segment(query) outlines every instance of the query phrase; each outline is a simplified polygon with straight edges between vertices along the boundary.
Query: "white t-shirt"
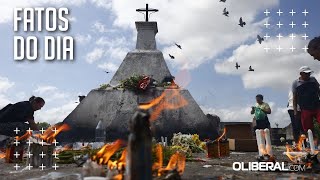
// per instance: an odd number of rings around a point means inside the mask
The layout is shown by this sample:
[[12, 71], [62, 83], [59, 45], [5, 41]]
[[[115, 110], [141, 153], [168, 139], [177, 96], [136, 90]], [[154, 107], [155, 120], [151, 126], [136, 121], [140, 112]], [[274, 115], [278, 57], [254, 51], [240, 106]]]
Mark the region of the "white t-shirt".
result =
[[[293, 93], [290, 89], [288, 96], [288, 104], [287, 109], [289, 110], [293, 110]], [[300, 108], [298, 104], [297, 106], [297, 110], [300, 111]]]

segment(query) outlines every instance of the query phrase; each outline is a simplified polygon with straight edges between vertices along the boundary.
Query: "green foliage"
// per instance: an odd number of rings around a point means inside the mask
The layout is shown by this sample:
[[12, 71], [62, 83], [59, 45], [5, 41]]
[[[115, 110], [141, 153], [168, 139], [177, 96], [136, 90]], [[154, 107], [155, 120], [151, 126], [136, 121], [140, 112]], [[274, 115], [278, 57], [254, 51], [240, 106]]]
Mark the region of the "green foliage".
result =
[[97, 89], [102, 90], [104, 90], [108, 88], [108, 87], [112, 87], [111, 86], [110, 84], [101, 84], [99, 88]]
[[123, 88], [134, 91], [140, 90], [138, 88], [138, 85], [139, 81], [143, 79], [143, 76], [141, 75], [134, 75], [126, 79], [121, 81], [120, 83], [121, 83], [119, 87], [122, 88]]
[[45, 129], [48, 129], [50, 126], [50, 124], [46, 122], [37, 122], [37, 125], [38, 129], [43, 129], [41, 128]]
[[180, 146], [184, 149], [187, 149], [187, 153], [189, 148], [192, 153], [199, 153], [205, 151], [200, 147], [201, 143], [201, 140], [200, 142], [199, 137], [198, 135], [194, 135], [178, 133], [176, 135], [175, 133], [171, 141], [173, 146]]

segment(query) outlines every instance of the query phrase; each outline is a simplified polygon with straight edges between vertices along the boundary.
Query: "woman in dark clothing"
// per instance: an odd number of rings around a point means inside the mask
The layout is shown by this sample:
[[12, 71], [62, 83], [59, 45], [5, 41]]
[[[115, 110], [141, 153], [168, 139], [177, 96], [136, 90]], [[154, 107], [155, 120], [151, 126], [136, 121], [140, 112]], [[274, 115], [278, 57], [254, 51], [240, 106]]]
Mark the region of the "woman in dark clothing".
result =
[[[0, 112], [0, 134], [8, 136], [15, 136], [20, 135], [18, 136], [24, 135], [27, 129], [38, 130], [38, 128], [34, 120], [34, 112], [41, 109], [44, 106], [45, 102], [41, 97], [36, 97], [32, 96], [29, 100], [30, 101], [24, 101], [20, 102], [10, 105], [10, 104], [3, 108]], [[20, 130], [17, 135], [14, 131], [17, 128]]]

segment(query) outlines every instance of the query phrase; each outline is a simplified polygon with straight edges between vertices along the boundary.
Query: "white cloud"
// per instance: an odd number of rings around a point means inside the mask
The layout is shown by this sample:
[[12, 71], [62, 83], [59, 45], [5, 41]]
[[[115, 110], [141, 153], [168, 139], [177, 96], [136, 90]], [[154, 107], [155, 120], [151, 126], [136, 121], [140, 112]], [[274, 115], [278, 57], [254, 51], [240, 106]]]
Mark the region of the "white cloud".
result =
[[57, 7], [66, 6], [78, 6], [83, 4], [87, 1], [85, 0], [66, 0], [68, 1], [62, 0], [12, 0], [8, 1], [1, 1], [0, 6], [0, 23], [6, 23], [12, 20], [13, 18], [13, 12], [14, 8], [21, 7], [21, 8], [28, 7], [39, 7], [44, 6], [48, 7], [50, 5], [59, 6]]
[[[255, 88], [270, 87], [276, 89], [285, 90], [289, 89], [293, 80], [299, 77], [299, 73], [298, 70], [301, 66], [306, 65], [312, 68], [316, 72], [316, 76], [320, 77], [319, 69], [320, 65], [317, 61], [314, 61], [312, 57], [302, 49], [306, 45], [306, 41], [300, 38], [293, 40], [289, 37], [285, 37], [280, 40], [276, 38], [269, 39], [261, 44], [257, 42], [250, 45], [242, 45], [235, 50], [233, 52], [232, 56], [215, 65], [215, 70], [220, 73], [231, 75], [237, 75], [241, 76], [245, 88]], [[241, 67], [237, 71], [234, 66], [237, 61]], [[268, 53], [263, 49], [267, 46], [272, 48]], [[255, 71], [253, 72], [248, 71], [248, 66], [252, 66]], [[276, 48], [279, 46], [284, 49], [279, 52]], [[292, 52], [290, 49], [292, 46], [297, 49]], [[296, 35], [297, 37], [301, 37], [301, 35]]]
[[[223, 122], [252, 122], [253, 117], [254, 116], [250, 114], [251, 108], [252, 105], [249, 105], [245, 106], [241, 106], [226, 108], [222, 108], [220, 109], [201, 106], [201, 108], [204, 112], [205, 113], [214, 114], [218, 115]], [[290, 118], [287, 112], [286, 108], [277, 107], [275, 103], [272, 102], [268, 104], [270, 105], [272, 111], [271, 115], [268, 115], [269, 120], [271, 125], [271, 127], [275, 127], [275, 123], [279, 123], [279, 127], [283, 127], [287, 126], [290, 122]]]
[[110, 72], [114, 72], [118, 69], [119, 65], [109, 62], [105, 62], [107, 63], [104, 63], [97, 66], [102, 69]]
[[104, 52], [106, 52], [101, 48], [96, 48], [90, 52], [86, 55], [86, 61], [90, 64], [91, 64], [96, 61], [100, 59], [104, 56]]
[[0, 93], [4, 93], [8, 91], [7, 90], [14, 86], [15, 83], [10, 81], [9, 80], [9, 79], [5, 77], [1, 77], [0, 75]]
[[38, 122], [47, 122], [51, 124], [55, 124], [56, 123], [61, 122], [75, 109], [77, 105], [73, 99], [65, 104], [60, 104], [62, 105], [51, 108], [44, 108], [40, 111], [35, 113], [35, 120]]
[[57, 88], [53, 86], [38, 86], [37, 89], [34, 90], [35, 93], [38, 93], [42, 95], [42, 94], [49, 93], [53, 92], [57, 90]]
[[76, 43], [78, 43], [82, 45], [86, 45], [87, 44], [91, 41], [92, 37], [90, 34], [83, 35], [81, 34], [77, 34], [75, 37]]
[[103, 33], [114, 32], [114, 30], [110, 29], [109, 29], [102, 23], [98, 21], [96, 21], [92, 26], [92, 30], [95, 32]]
[[[161, 44], [165, 44], [164, 54], [173, 54], [177, 58], [174, 60], [170, 60], [174, 65], [180, 68], [192, 69], [209, 60], [214, 58], [227, 49], [235, 46], [255, 37], [263, 28], [263, 21], [255, 19], [258, 12], [262, 13], [267, 8], [271, 8], [279, 4], [279, 0], [262, 1], [250, 0], [229, 1], [222, 3], [218, 1], [206, 0], [199, 1], [189, 0], [183, 1], [177, 0], [166, 1], [160, 0], [152, 1], [151, 8], [158, 8], [159, 12], [151, 15], [151, 20], [155, 20], [158, 22], [159, 32], [157, 38]], [[134, 21], [139, 20], [143, 20], [143, 16], [131, 9], [137, 5], [144, 6], [147, 1], [143, 0], [132, 1], [130, 0], [118, 0], [112, 2], [111, 10], [115, 15], [114, 25], [124, 28], [129, 28], [133, 31], [137, 31], [134, 26]], [[243, 29], [238, 24], [240, 16], [248, 23]], [[222, 15], [222, 11], [225, 6], [230, 12], [229, 18]], [[182, 50], [175, 47], [174, 41], [182, 45]]]
[[91, 0], [92, 3], [99, 7], [106, 8], [104, 9], [109, 9], [111, 6], [111, 0]]
[[64, 92], [58, 89], [57, 87], [48, 85], [43, 85], [45, 86], [38, 86], [38, 88], [33, 91], [35, 96], [40, 96], [45, 99], [46, 102], [50, 102], [50, 103], [54, 102], [58, 102], [62, 100], [66, 99], [71, 96], [71, 93]]

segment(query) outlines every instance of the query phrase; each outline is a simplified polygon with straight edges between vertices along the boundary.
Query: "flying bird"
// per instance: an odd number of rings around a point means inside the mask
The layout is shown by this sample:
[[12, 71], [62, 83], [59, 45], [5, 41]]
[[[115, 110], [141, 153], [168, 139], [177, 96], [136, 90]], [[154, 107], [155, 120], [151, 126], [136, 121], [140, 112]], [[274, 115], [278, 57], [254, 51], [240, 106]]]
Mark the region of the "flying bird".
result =
[[174, 44], [180, 49], [182, 49], [181, 45], [180, 45], [176, 43]]
[[224, 2], [225, 4], [226, 0], [220, 0], [220, 2]]
[[252, 71], [253, 73], [254, 69], [251, 68], [253, 67], [249, 66], [249, 70], [247, 71]]
[[235, 65], [236, 69], [239, 69], [240, 68], [240, 64], [239, 66], [238, 62], [236, 62], [236, 67]]
[[239, 24], [241, 27], [245, 27], [243, 26], [246, 25], [246, 21], [245, 23], [242, 19], [242, 17], [240, 17]]
[[175, 59], [175, 57], [173, 55], [169, 54], [169, 55], [171, 59]]
[[257, 35], [257, 36], [258, 41], [261, 45], [262, 41], [264, 41], [264, 37], [263, 39], [260, 35]]
[[224, 8], [223, 13], [223, 15], [228, 16], [226, 17], [230, 17], [227, 15], [229, 15], [229, 11], [226, 10], [226, 8]]
[[108, 71], [103, 71], [108, 74], [109, 73], [111, 72]]

